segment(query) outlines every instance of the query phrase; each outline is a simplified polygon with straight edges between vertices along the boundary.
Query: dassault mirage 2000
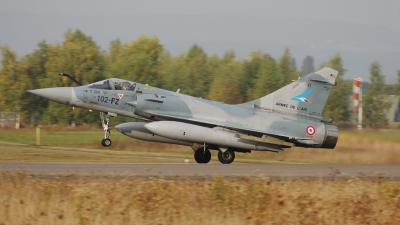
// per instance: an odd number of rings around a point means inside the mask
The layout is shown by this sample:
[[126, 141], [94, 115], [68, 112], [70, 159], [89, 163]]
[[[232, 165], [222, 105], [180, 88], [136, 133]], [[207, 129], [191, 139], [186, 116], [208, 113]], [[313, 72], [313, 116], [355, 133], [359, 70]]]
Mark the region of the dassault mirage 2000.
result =
[[211, 158], [210, 150], [218, 150], [218, 158], [221, 163], [228, 164], [234, 161], [236, 152], [249, 152], [253, 150], [279, 152], [286, 148], [297, 146], [309, 148], [324, 148], [333, 149], [336, 145], [338, 138], [338, 128], [332, 124], [332, 119], [326, 118], [321, 115], [332, 87], [336, 85], [335, 79], [339, 73], [335, 70], [326, 67], [315, 72], [300, 78], [280, 89], [261, 98], [243, 104], [231, 105], [190, 96], [134, 82], [112, 78], [87, 85], [83, 85], [71, 77], [80, 87], [61, 87], [30, 90], [29, 92], [56, 102], [76, 107], [80, 107], [99, 111], [105, 133], [101, 144], [106, 147], [111, 146], [109, 118], [119, 115], [140, 119], [148, 122], [132, 122], [120, 124], [114, 127], [120, 132], [130, 137], [142, 140], [191, 146], [194, 151], [194, 159], [199, 163], [208, 163]]

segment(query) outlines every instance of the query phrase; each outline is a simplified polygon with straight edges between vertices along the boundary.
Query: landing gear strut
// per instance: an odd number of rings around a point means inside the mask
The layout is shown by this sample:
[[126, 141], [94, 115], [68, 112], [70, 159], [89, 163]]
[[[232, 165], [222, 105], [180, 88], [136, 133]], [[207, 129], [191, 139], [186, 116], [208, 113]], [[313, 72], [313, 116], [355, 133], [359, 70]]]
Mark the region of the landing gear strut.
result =
[[111, 134], [111, 127], [109, 127], [110, 114], [106, 114], [106, 118], [104, 120], [104, 113], [102, 112], [100, 112], [100, 116], [102, 124], [102, 126], [104, 130], [105, 134], [104, 133], [104, 138], [101, 142], [104, 147], [109, 147], [111, 144], [112, 143], [109, 137]]
[[218, 153], [218, 157], [219, 161], [223, 164], [229, 164], [233, 162], [235, 158], [235, 152], [233, 150], [229, 150], [229, 149], [224, 152], [220, 151]]
[[208, 148], [207, 149], [205, 144], [204, 143], [204, 147], [198, 148], [199, 149], [195, 150], [194, 157], [196, 162], [199, 163], [208, 163], [211, 159], [211, 153]]

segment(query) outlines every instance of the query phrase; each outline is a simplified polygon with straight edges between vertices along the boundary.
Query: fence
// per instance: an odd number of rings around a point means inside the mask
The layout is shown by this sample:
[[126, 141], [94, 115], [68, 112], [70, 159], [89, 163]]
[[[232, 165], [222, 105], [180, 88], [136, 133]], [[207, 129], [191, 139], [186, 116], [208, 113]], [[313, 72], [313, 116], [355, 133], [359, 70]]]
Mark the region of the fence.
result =
[[20, 125], [19, 116], [20, 115], [14, 112], [0, 112], [0, 127], [2, 128], [15, 126], [16, 129], [19, 129]]

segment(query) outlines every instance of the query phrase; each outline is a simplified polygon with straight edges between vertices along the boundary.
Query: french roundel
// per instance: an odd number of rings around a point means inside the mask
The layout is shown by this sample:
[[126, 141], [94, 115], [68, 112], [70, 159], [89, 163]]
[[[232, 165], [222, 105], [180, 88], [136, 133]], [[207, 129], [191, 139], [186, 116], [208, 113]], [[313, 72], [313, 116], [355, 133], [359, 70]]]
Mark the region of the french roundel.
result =
[[307, 136], [308, 135], [310, 135], [311, 136], [315, 134], [316, 130], [314, 126], [308, 126], [306, 129]]

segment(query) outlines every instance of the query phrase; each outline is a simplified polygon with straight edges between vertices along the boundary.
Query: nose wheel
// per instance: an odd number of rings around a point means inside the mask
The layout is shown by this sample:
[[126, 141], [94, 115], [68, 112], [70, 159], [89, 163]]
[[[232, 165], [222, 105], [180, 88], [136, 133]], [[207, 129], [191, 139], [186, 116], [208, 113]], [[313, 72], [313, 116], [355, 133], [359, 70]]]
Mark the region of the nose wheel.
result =
[[104, 147], [109, 147], [111, 144], [112, 143], [110, 139], [108, 137], [107, 139], [103, 139], [101, 142]]
[[102, 112], [100, 112], [100, 116], [102, 124], [102, 126], [104, 130], [104, 138], [101, 142], [102, 146], [107, 147], [109, 147], [111, 144], [112, 143], [109, 137], [111, 134], [111, 127], [109, 126], [110, 116], [111, 115], [107, 114], [106, 115], [104, 120], [104, 113]]

